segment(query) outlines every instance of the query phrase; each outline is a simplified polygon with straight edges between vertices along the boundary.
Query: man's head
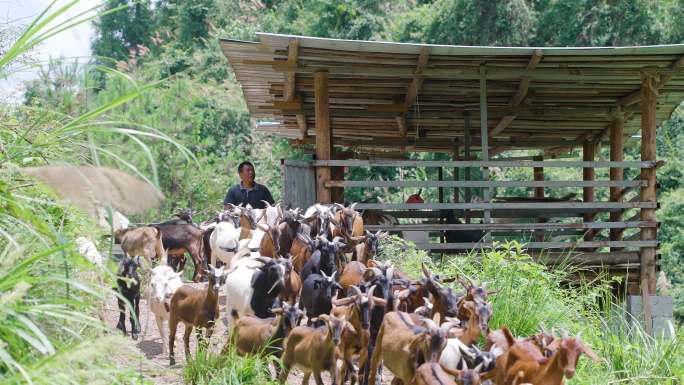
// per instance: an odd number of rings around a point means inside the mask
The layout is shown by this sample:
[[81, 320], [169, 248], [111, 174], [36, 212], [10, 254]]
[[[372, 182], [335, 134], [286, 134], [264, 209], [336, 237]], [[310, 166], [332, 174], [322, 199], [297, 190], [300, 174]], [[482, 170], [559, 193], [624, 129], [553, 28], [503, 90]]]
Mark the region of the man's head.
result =
[[251, 185], [254, 181], [255, 177], [255, 171], [254, 167], [252, 163], [248, 161], [243, 161], [245, 162], [240, 163], [238, 167], [238, 173], [243, 184]]

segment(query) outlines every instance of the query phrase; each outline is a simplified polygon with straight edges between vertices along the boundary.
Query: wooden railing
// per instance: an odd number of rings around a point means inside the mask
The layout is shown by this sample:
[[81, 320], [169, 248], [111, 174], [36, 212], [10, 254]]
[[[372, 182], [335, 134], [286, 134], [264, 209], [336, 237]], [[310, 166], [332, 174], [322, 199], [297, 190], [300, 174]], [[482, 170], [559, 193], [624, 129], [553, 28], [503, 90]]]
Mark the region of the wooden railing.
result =
[[[608, 254], [596, 251], [603, 248], [636, 249], [643, 247], [658, 247], [658, 242], [654, 240], [641, 240], [638, 235], [641, 229], [659, 227], [656, 221], [640, 221], [638, 212], [626, 221], [602, 221], [596, 217], [599, 213], [622, 212], [635, 209], [658, 209], [658, 202], [640, 202], [638, 191], [649, 184], [638, 176], [632, 180], [540, 180], [536, 174], [534, 180], [440, 180], [436, 181], [414, 180], [329, 180], [324, 183], [326, 188], [436, 188], [473, 189], [522, 188], [537, 189], [535, 196], [540, 195], [538, 189], [573, 188], [621, 188], [620, 201], [536, 201], [532, 196], [526, 197], [529, 201], [429, 203], [412, 204], [402, 203], [360, 203], [355, 208], [365, 210], [380, 210], [401, 218], [433, 218], [432, 223], [414, 223], [367, 225], [368, 230], [411, 231], [423, 231], [442, 234], [446, 231], [471, 230], [482, 231], [495, 236], [526, 235], [535, 241], [526, 243], [526, 247], [534, 253], [557, 249], [576, 250], [569, 259], [613, 265], [630, 265], [638, 261], [638, 251], [625, 250]], [[478, 168], [533, 168], [538, 174], [544, 168], [568, 168], [581, 169], [614, 168], [650, 169], [659, 167], [663, 162], [654, 161], [498, 160], [483, 161], [477, 160], [431, 161], [397, 160], [316, 160], [311, 163], [316, 167], [431, 167], [461, 169]], [[431, 243], [418, 246], [433, 250], [460, 250], [485, 247], [496, 247], [497, 243], [492, 241], [454, 243]], [[451, 224], [435, 223], [435, 219], [444, 220], [442, 210], [454, 210], [457, 218], [493, 218], [493, 222]], [[613, 240], [593, 238], [608, 229], [637, 231], [624, 239]], [[538, 223], [496, 223], [497, 218], [532, 218]], [[585, 237], [578, 240], [545, 240], [543, 234], [561, 237]], [[568, 218], [584, 217], [584, 222], [567, 222]], [[563, 222], [548, 222], [553, 219], [565, 218]], [[630, 193], [636, 193], [635, 197], [629, 198]], [[560, 260], [556, 255], [552, 260]]]

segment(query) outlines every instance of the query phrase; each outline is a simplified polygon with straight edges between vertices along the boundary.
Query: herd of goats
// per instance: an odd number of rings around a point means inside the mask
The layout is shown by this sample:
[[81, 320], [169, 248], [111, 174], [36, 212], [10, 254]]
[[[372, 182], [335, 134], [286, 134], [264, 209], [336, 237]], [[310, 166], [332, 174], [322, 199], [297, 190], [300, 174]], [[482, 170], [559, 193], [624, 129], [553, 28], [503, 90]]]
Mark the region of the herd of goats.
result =
[[[515, 338], [505, 326], [497, 330], [488, 328], [493, 309], [487, 298], [494, 293], [465, 277], [441, 279], [424, 265], [422, 279], [412, 279], [398, 269], [376, 260], [381, 234], [365, 231], [362, 216], [352, 206], [316, 204], [305, 211], [268, 205], [263, 209], [230, 205], [212, 220], [195, 225], [189, 216], [167, 222], [117, 231], [115, 237], [124, 252], [119, 268], [118, 290], [131, 303], [137, 319], [139, 313], [141, 257], [168, 261], [152, 269], [148, 292], [148, 305], [155, 316], [165, 353], [167, 349], [164, 322], [168, 321], [168, 351], [171, 366], [175, 364], [174, 347], [177, 325], [182, 322], [185, 326], [184, 343], [186, 357], [190, 357], [189, 342], [193, 328], [205, 328], [207, 341], [211, 336], [214, 324], [223, 315], [229, 331], [224, 350], [233, 347], [240, 355], [265, 354], [278, 356], [282, 364], [275, 368], [280, 383], [285, 383], [292, 367], [304, 372], [303, 384], [307, 384], [312, 373], [317, 384], [322, 384], [321, 372], [329, 372], [333, 384], [358, 383], [375, 385], [381, 377], [383, 364], [394, 376], [393, 384], [426, 384], [435, 385], [492, 383], [498, 385], [556, 385], [573, 376], [582, 352], [595, 361], [599, 359], [579, 336], [557, 335], [543, 330], [532, 336]], [[185, 252], [193, 258], [195, 265], [194, 281], [208, 280], [206, 288], [183, 284], [181, 279]], [[125, 332], [125, 302], [120, 299], [118, 328]], [[465, 289], [461, 293], [445, 285], [449, 281], [458, 281]], [[224, 285], [226, 308], [219, 310], [219, 291]], [[132, 337], [137, 338], [139, 327], [131, 319]], [[482, 336], [486, 342], [482, 351], [476, 344]]]

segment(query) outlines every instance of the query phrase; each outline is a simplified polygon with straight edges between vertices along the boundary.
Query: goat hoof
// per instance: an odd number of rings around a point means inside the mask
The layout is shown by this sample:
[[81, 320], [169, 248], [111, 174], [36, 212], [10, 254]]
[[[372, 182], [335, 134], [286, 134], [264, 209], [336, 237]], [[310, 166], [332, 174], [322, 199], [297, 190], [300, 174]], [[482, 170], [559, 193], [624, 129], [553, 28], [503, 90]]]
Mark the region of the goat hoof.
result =
[[134, 332], [132, 332], [131, 336], [133, 340], [137, 340], [138, 338], [138, 334]]
[[171, 357], [170, 360], [170, 366], [174, 366], [176, 364], [175, 359], [176, 358]]

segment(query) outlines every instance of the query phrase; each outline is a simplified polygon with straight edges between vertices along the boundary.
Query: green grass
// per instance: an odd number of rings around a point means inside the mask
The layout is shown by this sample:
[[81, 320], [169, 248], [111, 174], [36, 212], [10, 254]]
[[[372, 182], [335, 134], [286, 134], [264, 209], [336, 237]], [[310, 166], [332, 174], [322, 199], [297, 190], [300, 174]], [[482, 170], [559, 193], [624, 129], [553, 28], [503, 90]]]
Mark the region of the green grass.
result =
[[223, 354], [217, 354], [209, 352], [205, 350], [199, 350], [192, 359], [187, 362], [183, 372], [183, 377], [186, 384], [197, 385], [230, 385], [253, 384], [276, 384], [277, 382], [272, 376], [269, 370], [269, 363], [278, 363], [275, 359], [253, 355], [242, 357], [237, 354], [234, 348], [230, 348]]
[[[536, 262], [527, 255], [520, 244], [514, 243], [503, 245], [503, 249], [474, 252], [465, 256], [445, 256], [443, 263], [432, 259], [423, 251], [396, 237], [391, 237], [383, 241], [381, 259], [392, 261], [394, 265], [415, 278], [422, 277], [421, 263], [426, 262], [434, 273], [447, 277], [463, 274], [481, 283], [485, 283], [487, 288], [498, 291], [491, 299], [493, 310], [490, 326], [494, 329], [506, 324], [516, 336], [525, 336], [537, 332], [542, 325], [548, 329], [566, 330], [573, 334], [581, 333], [581, 338], [603, 359], [596, 363], [584, 356], [580, 359], [575, 377], [565, 383], [572, 385], [586, 384], [599, 385], [617, 384], [644, 385], [658, 384], [671, 385], [684, 383], [684, 331], [677, 329], [673, 339], [654, 338], [644, 334], [641, 328], [634, 326], [611, 295], [611, 282], [605, 274], [591, 282], [584, 282], [570, 286], [565, 284], [573, 270], [567, 266], [550, 269]], [[461, 291], [462, 287], [457, 282], [449, 284], [455, 289]]]

